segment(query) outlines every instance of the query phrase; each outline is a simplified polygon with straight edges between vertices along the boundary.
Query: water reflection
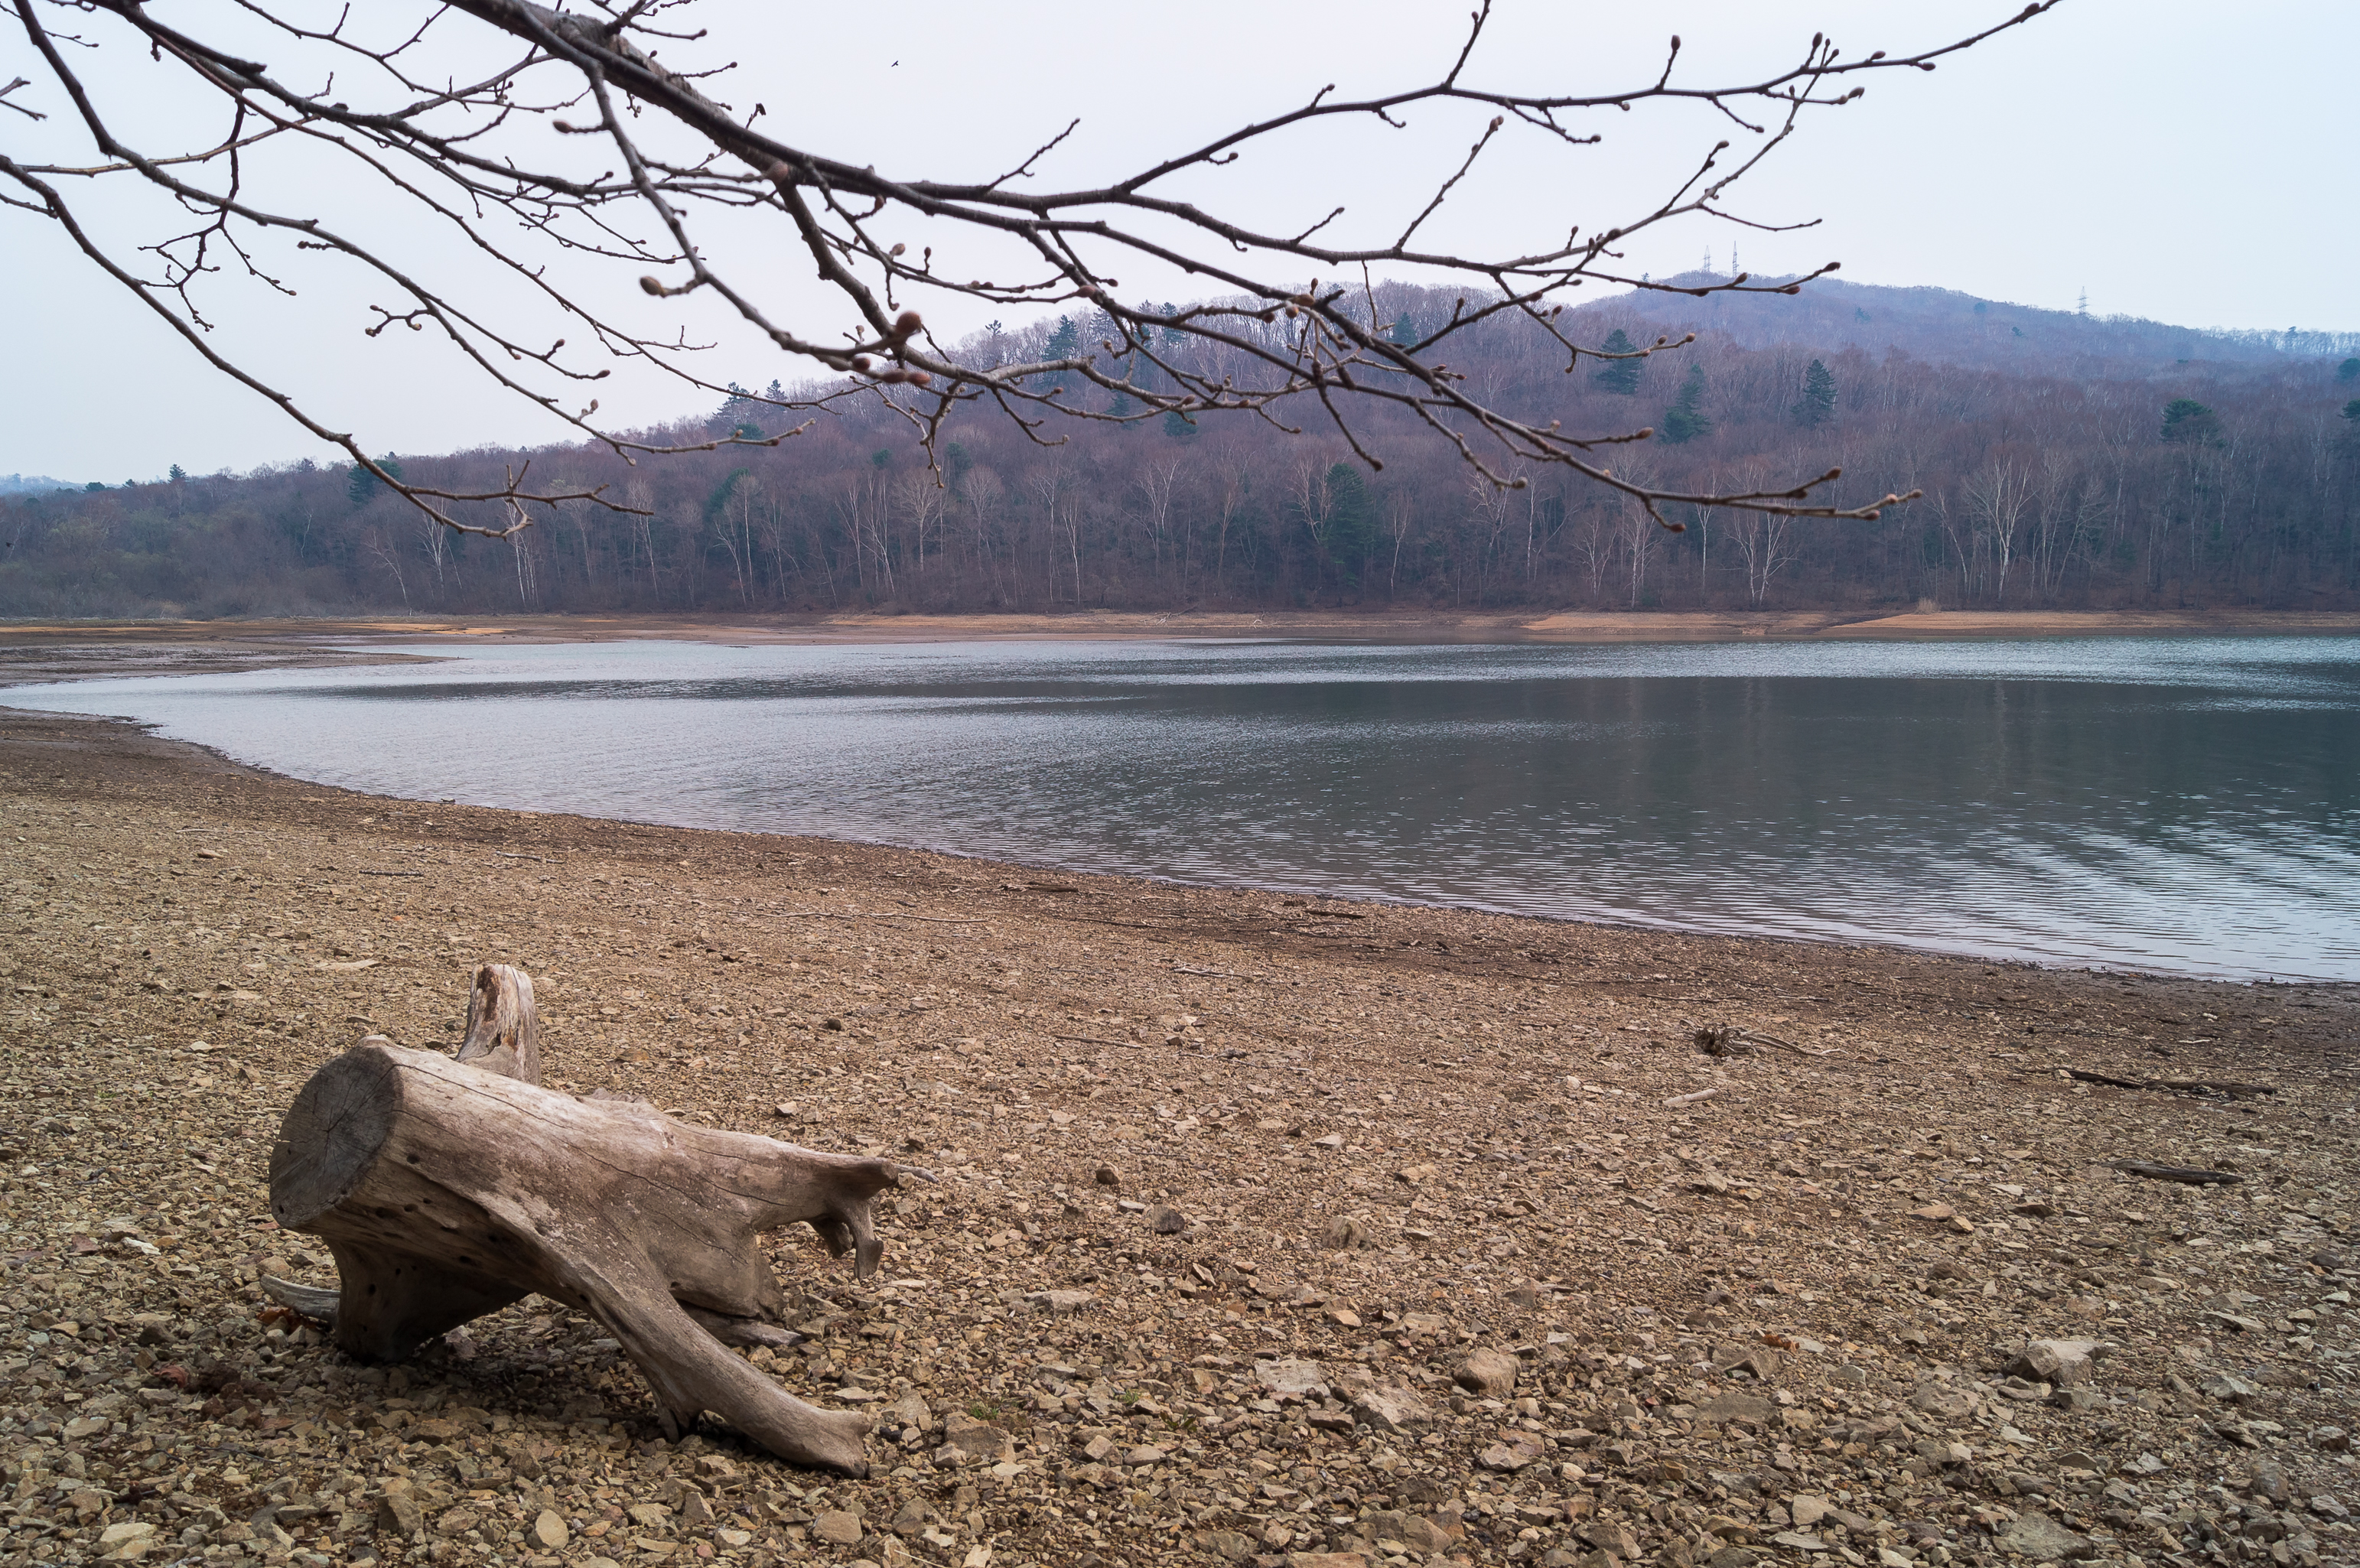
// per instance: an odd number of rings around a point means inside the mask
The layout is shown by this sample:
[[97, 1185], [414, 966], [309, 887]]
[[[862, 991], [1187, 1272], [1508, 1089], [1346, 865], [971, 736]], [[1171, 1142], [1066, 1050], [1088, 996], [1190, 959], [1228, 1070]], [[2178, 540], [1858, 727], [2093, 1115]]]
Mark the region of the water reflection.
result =
[[1091, 869], [1456, 903], [1687, 929], [1877, 942], [2060, 962], [2234, 975], [2360, 979], [2360, 640], [2222, 638], [1885, 646], [1864, 644], [1538, 648], [1062, 643], [745, 649], [666, 643], [461, 649], [444, 665], [99, 682], [0, 692], [13, 704], [129, 714], [291, 775], [387, 793], [715, 826], [869, 838]]

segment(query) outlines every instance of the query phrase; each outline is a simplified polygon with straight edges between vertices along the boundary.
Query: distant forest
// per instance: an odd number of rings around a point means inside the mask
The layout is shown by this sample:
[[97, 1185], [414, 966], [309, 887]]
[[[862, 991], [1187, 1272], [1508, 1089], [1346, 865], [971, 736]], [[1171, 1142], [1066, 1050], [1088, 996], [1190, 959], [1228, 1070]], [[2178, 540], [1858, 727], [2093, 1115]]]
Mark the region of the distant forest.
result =
[[[510, 542], [465, 538], [427, 524], [364, 473], [303, 464], [0, 500], [0, 615], [14, 616], [294, 615], [359, 613], [957, 611], [1224, 607], [1611, 608], [2355, 607], [2360, 595], [2360, 342], [2315, 334], [2225, 334], [2004, 306], [1950, 292], [1817, 284], [1801, 298], [1626, 296], [1568, 313], [1575, 336], [1615, 348], [1698, 331], [1698, 343], [1645, 359], [1579, 363], [1512, 316], [1450, 341], [1447, 360], [1495, 403], [1588, 433], [1655, 426], [1657, 437], [1607, 458], [1621, 472], [1699, 490], [1772, 487], [1840, 465], [1841, 505], [1922, 487], [1926, 497], [1868, 524], [1689, 511], [1675, 535], [1613, 494], [1558, 471], [1533, 469], [1521, 491], [1485, 484], [1434, 433], [1380, 417], [1360, 430], [1382, 472], [1356, 457], [1313, 404], [1281, 410], [1302, 436], [1243, 413], [1051, 427], [1042, 446], [981, 408], [955, 418], [933, 470], [903, 419], [873, 404], [827, 415], [775, 449], [736, 447], [628, 464], [593, 447], [399, 456], [403, 477], [486, 488], [524, 458], [552, 488], [604, 484], [646, 517], [574, 503]], [[1098, 340], [1086, 315], [976, 337], [963, 352], [1009, 362]], [[751, 392], [660, 436], [683, 441], [801, 423]], [[1406, 342], [1450, 312], [1457, 296], [1392, 284], [1375, 290], [1374, 318]], [[1088, 408], [1136, 414], [1129, 400], [1090, 390]]]

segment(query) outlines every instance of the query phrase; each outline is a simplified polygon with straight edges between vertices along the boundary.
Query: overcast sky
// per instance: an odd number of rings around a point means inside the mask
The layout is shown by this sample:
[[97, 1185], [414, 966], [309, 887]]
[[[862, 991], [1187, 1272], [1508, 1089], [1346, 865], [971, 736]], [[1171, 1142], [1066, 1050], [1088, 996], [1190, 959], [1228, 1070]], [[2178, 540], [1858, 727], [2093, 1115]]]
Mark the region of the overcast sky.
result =
[[[1877, 76], [1863, 102], [1813, 117], [1730, 202], [1756, 221], [1819, 226], [1775, 236], [1699, 223], [1644, 242], [1628, 265], [1661, 274], [1712, 262], [1785, 273], [1839, 259], [1853, 282], [1940, 286], [2034, 306], [2130, 313], [2194, 326], [2360, 329], [2352, 278], [2360, 224], [2343, 159], [2360, 11], [2350, 0], [2260, 0], [2232, 9], [2151, 0], [2070, 0], [2054, 14], [1928, 73]], [[1040, 186], [1073, 186], [1137, 168], [1335, 83], [1347, 95], [1390, 91], [1438, 74], [1461, 41], [1464, 4], [1210, 0], [1185, 7], [912, 1], [890, 8], [707, 0], [708, 41], [666, 58], [737, 65], [712, 91], [741, 107], [759, 100], [779, 139], [890, 173], [950, 178], [999, 174], [1078, 114], [1082, 126], [1042, 168]], [[221, 379], [118, 286], [90, 269], [44, 219], [0, 208], [0, 262], [11, 285], [0, 389], [0, 471], [117, 482], [330, 454], [261, 398]], [[417, 334], [362, 335], [388, 292], [341, 265], [286, 250], [265, 255], [299, 297], [224, 277], [204, 297], [216, 343], [374, 449], [412, 452], [553, 440], [550, 420], [491, 392]], [[1671, 32], [1686, 38], [1677, 81], [1767, 75], [1824, 27], [1852, 54], [1921, 49], [2005, 16], [2006, 4], [1684, 0], [1651, 6], [1503, 0], [1465, 81], [1525, 91], [1598, 92], [1653, 80]], [[1626, 222], [1727, 129], [1708, 114], [1673, 109], [1604, 117], [1602, 145], [1578, 152], [1512, 133], [1427, 231], [1466, 250]], [[1415, 114], [1408, 132], [1350, 127], [1308, 135], [1185, 183], [1192, 200], [1298, 229], [1336, 205], [1388, 239], [1464, 150], [1483, 116], [1437, 109]], [[137, 50], [101, 48], [76, 63], [152, 151], [207, 108]], [[86, 161], [91, 144], [17, 33], [0, 33], [0, 76], [37, 79], [15, 98], [52, 115], [40, 125], [0, 114], [0, 150], [24, 161]], [[716, 243], [809, 337], [828, 338], [843, 321], [772, 237], [725, 234]], [[262, 204], [368, 227], [351, 181], [321, 167], [284, 161], [251, 171]], [[634, 299], [719, 342], [707, 374], [753, 384], [811, 374], [705, 310]], [[70, 180], [65, 193], [126, 259], [172, 231], [169, 210]], [[703, 409], [705, 400], [642, 374], [604, 383], [605, 412], [627, 425]], [[377, 234], [413, 269], [469, 278], [464, 245], [432, 225], [403, 222]], [[1124, 297], [1187, 298], [1185, 280], [1142, 274], [1122, 278]], [[1003, 311], [930, 305], [935, 329], [953, 337]], [[208, 27], [226, 7], [169, 0], [184, 26]], [[76, 22], [104, 43], [103, 20]]]

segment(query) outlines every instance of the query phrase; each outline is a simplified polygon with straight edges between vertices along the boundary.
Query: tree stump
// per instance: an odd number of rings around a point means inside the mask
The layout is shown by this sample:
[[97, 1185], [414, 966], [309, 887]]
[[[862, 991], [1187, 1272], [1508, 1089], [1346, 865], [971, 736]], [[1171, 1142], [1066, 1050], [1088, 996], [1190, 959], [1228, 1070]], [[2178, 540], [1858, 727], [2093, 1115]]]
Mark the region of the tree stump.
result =
[[673, 1120], [641, 1102], [584, 1101], [541, 1088], [530, 982], [519, 970], [487, 965], [478, 972], [460, 1060], [371, 1040], [324, 1065], [302, 1088], [284, 1120], [269, 1160], [272, 1211], [280, 1226], [322, 1236], [340, 1269], [332, 1332], [339, 1347], [363, 1360], [399, 1360], [430, 1339], [534, 1292], [584, 1311], [604, 1325], [649, 1379], [669, 1435], [712, 1410], [781, 1458], [864, 1475], [867, 1416], [822, 1410], [789, 1396], [719, 1341], [778, 1343], [785, 1295], [759, 1250], [760, 1233], [808, 1221], [836, 1255], [852, 1249], [861, 1279], [872, 1274], [883, 1247], [874, 1230], [873, 1198], [909, 1172], [884, 1160], [835, 1155]]

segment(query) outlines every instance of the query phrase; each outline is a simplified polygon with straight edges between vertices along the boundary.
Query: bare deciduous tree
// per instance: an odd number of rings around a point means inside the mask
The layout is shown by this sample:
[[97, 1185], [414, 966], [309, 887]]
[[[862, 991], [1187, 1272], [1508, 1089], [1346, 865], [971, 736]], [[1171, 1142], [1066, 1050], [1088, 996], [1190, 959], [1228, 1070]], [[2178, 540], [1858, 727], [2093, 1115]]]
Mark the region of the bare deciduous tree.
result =
[[[84, 256], [171, 324], [214, 368], [252, 388], [443, 527], [502, 537], [573, 496], [629, 510], [630, 500], [528, 485], [520, 471], [497, 488], [464, 492], [406, 482], [213, 343], [198, 295], [208, 275], [229, 268], [285, 289], [266, 264], [287, 245], [353, 261], [391, 291], [370, 328], [436, 332], [481, 376], [624, 455], [665, 451], [601, 424], [588, 389], [617, 360], [639, 361], [714, 392], [677, 322], [606, 310], [603, 272], [626, 268], [657, 301], [704, 293], [824, 382], [766, 400], [799, 411], [878, 396], [898, 408], [929, 446], [961, 404], [988, 405], [1043, 441], [1052, 418], [1131, 420], [1228, 409], [1294, 429], [1316, 416], [1377, 469], [1359, 410], [1382, 405], [1421, 422], [1493, 486], [1523, 486], [1533, 465], [1557, 465], [1621, 492], [1666, 528], [1662, 505], [1742, 506], [1756, 513], [1869, 518], [1896, 499], [1845, 509], [1815, 498], [1834, 473], [1756, 491], [1705, 494], [1655, 489], [1614, 473], [1605, 456], [1647, 430], [1582, 438], [1489, 401], [1444, 358], [1455, 335], [1503, 314], [1535, 322], [1574, 366], [1599, 353], [1559, 330], [1567, 295], [1586, 282], [1665, 288], [1628, 275], [1622, 262], [1632, 239], [1690, 216], [1762, 227], [1729, 209], [1727, 193], [1816, 111], [1854, 101], [1870, 73], [1925, 70], [2058, 4], [2041, 0], [1971, 36], [1924, 52], [1849, 58], [1818, 34], [1794, 62], [1749, 80], [1692, 84], [1679, 78], [1677, 37], [1655, 80], [1614, 92], [1549, 96], [1478, 85], [1488, 0], [1438, 81], [1371, 98], [1318, 94], [1106, 184], [1037, 190], [1033, 173], [1079, 121], [988, 182], [947, 181], [825, 156], [758, 130], [763, 111], [711, 96], [712, 71], [661, 64], [659, 51], [699, 52], [687, 0], [595, 0], [579, 11], [485, 0], [311, 14], [296, 0], [258, 0], [193, 16], [130, 0], [9, 0], [44, 77], [0, 93], [19, 114], [71, 114], [96, 144], [97, 161], [72, 165], [0, 158], [0, 201], [58, 223]], [[1318, 122], [1375, 122], [1412, 135], [1410, 114], [1444, 105], [1490, 114], [1470, 151], [1390, 238], [1357, 245], [1325, 238], [1341, 207], [1293, 234], [1268, 232], [1176, 194], [1180, 181]], [[1718, 141], [1653, 207], [1607, 223], [1567, 221], [1561, 240], [1528, 255], [1482, 255], [1451, 248], [1444, 210], [1466, 175], [1506, 136], [1527, 135], [1570, 157], [1601, 141], [1597, 120], [1655, 103], [1705, 105], [1748, 142]], [[938, 342], [915, 303], [949, 295], [1014, 307], [1084, 304], [1097, 340], [1030, 360]], [[432, 274], [302, 211], [325, 155], [414, 227], [441, 228], [469, 262]], [[64, 194], [69, 185], [138, 181], [180, 203], [194, 226], [153, 246], [153, 276], [113, 255]], [[138, 145], [127, 90], [103, 64], [135, 50], [177, 68], [220, 103], [221, 120], [164, 147]], [[844, 318], [834, 332], [785, 321], [764, 282], [775, 246], [738, 268], [718, 237], [751, 217], [771, 222], [832, 289]], [[1466, 285], [1459, 309], [1413, 332], [1378, 317], [1371, 279], [1381, 267]], [[588, 337], [586, 349], [524, 339], [475, 274], [486, 263]], [[1224, 294], [1180, 308], [1122, 304], [1117, 278], [1136, 266], [1180, 268]], [[908, 247], [920, 226], [973, 243], [972, 254]], [[605, 170], [548, 152], [577, 136], [608, 158]], [[1027, 258], [1020, 275], [979, 276], [1001, 245]], [[278, 41], [268, 63], [238, 47], [258, 28]], [[1741, 276], [1688, 292], [1784, 289]], [[794, 430], [707, 441], [777, 445]]]

